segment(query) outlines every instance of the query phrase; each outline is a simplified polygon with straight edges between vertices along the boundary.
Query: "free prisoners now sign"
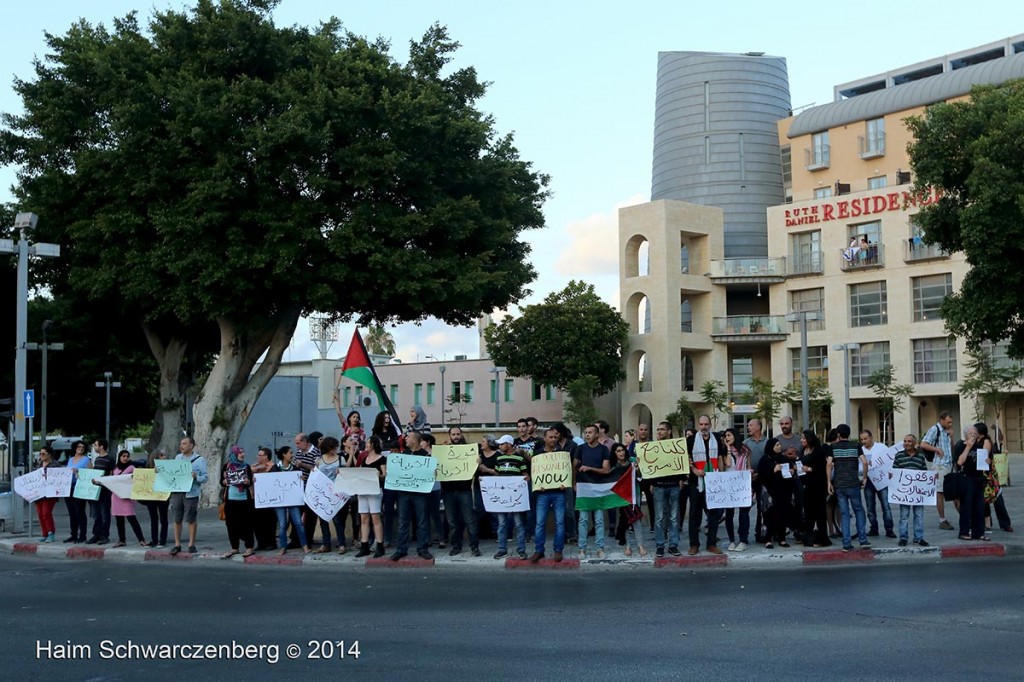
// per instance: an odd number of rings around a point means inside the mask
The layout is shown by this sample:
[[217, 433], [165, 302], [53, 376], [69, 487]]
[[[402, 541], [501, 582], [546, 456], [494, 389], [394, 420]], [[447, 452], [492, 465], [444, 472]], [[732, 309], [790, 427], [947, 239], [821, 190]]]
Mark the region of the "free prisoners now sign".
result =
[[931, 189], [926, 192], [918, 193], [907, 191], [897, 191], [871, 196], [836, 201], [809, 206], [788, 208], [783, 213], [786, 227], [794, 227], [843, 220], [856, 219], [888, 212], [904, 210], [914, 207], [925, 206], [937, 200], [940, 196], [936, 190]]

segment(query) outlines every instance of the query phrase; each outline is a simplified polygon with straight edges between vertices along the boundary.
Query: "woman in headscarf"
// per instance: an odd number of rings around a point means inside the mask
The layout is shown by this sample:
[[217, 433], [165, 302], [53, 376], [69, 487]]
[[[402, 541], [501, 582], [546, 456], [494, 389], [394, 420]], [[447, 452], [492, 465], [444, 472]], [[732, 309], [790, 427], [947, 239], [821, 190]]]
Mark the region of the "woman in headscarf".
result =
[[413, 431], [417, 431], [422, 435], [431, 434], [431, 427], [426, 415], [425, 411], [422, 405], [416, 404], [409, 410], [410, 419], [405, 428], [405, 435]]
[[[136, 516], [134, 499], [125, 499], [112, 492], [111, 499], [111, 513], [115, 520], [118, 537], [118, 542], [112, 547], [117, 548], [126, 546], [126, 520], [135, 535], [140, 546], [147, 547], [141, 528]], [[131, 474], [134, 470], [134, 466], [131, 461], [131, 453], [127, 450], [121, 450], [118, 454], [117, 463], [112, 472], [113, 476]]]
[[229, 461], [222, 473], [222, 485], [224, 490], [222, 499], [225, 505], [225, 517], [231, 550], [222, 557], [226, 559], [239, 553], [239, 542], [244, 543], [245, 549], [244, 558], [255, 554], [252, 527], [252, 514], [253, 504], [251, 499], [252, 471], [248, 464], [244, 463], [245, 451], [241, 446], [235, 445], [230, 448]]
[[792, 500], [795, 489], [795, 474], [790, 467], [789, 459], [783, 451], [782, 445], [775, 437], [766, 441], [764, 454], [758, 463], [758, 479], [767, 491], [770, 499], [770, 506], [765, 513], [767, 529], [765, 549], [773, 549], [773, 540], [783, 547], [789, 547], [786, 538], [786, 532], [794, 516]]

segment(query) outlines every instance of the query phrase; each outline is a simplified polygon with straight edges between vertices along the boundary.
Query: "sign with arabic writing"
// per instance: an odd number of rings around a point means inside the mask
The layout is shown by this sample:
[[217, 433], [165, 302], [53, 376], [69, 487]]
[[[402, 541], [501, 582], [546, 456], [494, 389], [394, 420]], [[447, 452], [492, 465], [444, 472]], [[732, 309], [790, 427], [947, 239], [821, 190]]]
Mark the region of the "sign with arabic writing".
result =
[[402, 454], [393, 452], [387, 456], [387, 468], [385, 482], [385, 489], [404, 492], [425, 493], [430, 493], [434, 485], [437, 460], [433, 457], [425, 457], [420, 455]]
[[704, 478], [707, 509], [749, 508], [752, 503], [751, 471], [747, 470], [740, 471], [720, 472], [709, 472]]
[[893, 469], [891, 478], [888, 485], [888, 501], [892, 504], [899, 504], [911, 506], [921, 505], [932, 506], [936, 505], [936, 497], [938, 473], [929, 471], [898, 469]]
[[301, 471], [289, 471], [287, 472], [265, 472], [254, 475], [254, 496], [255, 508], [298, 507], [304, 503], [304, 491]]
[[314, 468], [309, 474], [304, 493], [305, 504], [318, 516], [325, 521], [331, 521], [349, 499], [349, 496], [335, 491], [334, 482], [319, 469]]
[[644, 480], [671, 476], [685, 475], [689, 473], [689, 462], [686, 438], [637, 443], [635, 448], [637, 463]]
[[437, 445], [432, 450], [432, 455], [437, 461], [437, 480], [443, 482], [469, 480], [473, 478], [478, 469], [478, 446], [474, 444], [462, 444], [458, 445]]
[[486, 511], [496, 513], [523, 512], [528, 511], [530, 506], [528, 482], [525, 478], [518, 476], [488, 476], [480, 478], [481, 493]]

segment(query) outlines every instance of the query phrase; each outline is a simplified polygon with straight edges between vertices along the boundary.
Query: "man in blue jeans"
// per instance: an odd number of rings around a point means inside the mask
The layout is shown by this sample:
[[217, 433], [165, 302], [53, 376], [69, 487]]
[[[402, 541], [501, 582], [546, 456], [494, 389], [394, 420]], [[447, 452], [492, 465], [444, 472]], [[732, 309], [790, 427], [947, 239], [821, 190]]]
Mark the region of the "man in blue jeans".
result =
[[[668, 553], [673, 556], [682, 556], [678, 548], [680, 527], [679, 508], [680, 494], [685, 477], [680, 475], [651, 479], [651, 490], [654, 500], [655, 527], [654, 532], [656, 549], [655, 556], [660, 559], [665, 556], [666, 535], [668, 544]], [[668, 422], [663, 421], [658, 424], [656, 431], [657, 440], [666, 440], [672, 438], [672, 429]]]
[[[530, 563], [537, 563], [545, 557], [546, 543], [546, 524], [549, 510], [553, 510], [555, 517], [555, 534], [553, 546], [554, 552], [553, 559], [556, 563], [562, 561], [566, 537], [566, 529], [565, 518], [566, 506], [565, 485], [557, 489], [544, 490], [535, 492], [536, 508], [536, 524], [534, 530], [535, 551], [529, 558]], [[534, 453], [547, 452], [557, 452], [559, 448], [559, 431], [554, 428], [549, 428], [545, 433], [543, 449]], [[570, 454], [566, 452], [564, 456], [568, 459]]]
[[[498, 476], [520, 476], [529, 480], [529, 455], [523, 450], [515, 447], [514, 440], [511, 436], [505, 435], [497, 440], [499, 452], [495, 469]], [[494, 556], [495, 560], [508, 556], [507, 546], [508, 540], [508, 526], [510, 518], [514, 523], [518, 557], [524, 560], [528, 558], [525, 549], [525, 536], [526, 512], [520, 512], [498, 513], [498, 550]]]
[[[430, 493], [419, 493], [404, 491], [399, 491], [397, 495], [399, 526], [396, 550], [390, 557], [392, 561], [398, 561], [407, 555], [413, 514], [416, 516], [417, 526], [416, 536], [417, 544], [417, 555], [421, 558], [427, 560], [434, 560], [429, 551], [430, 534], [429, 505]], [[422, 447], [422, 437], [420, 432], [413, 430], [406, 434], [405, 441], [409, 454], [417, 456], [430, 457], [429, 453]]]
[[[864, 498], [869, 529], [868, 536], [879, 536], [879, 522], [876, 509], [876, 498], [881, 505], [883, 518], [883, 525], [886, 537], [895, 538], [893, 513], [888, 498], [888, 488], [877, 489], [869, 477], [866, 482], [864, 490]], [[865, 429], [860, 434], [860, 441], [862, 450], [869, 467], [877, 466], [875, 460], [887, 454], [888, 448], [882, 443], [874, 442], [872, 431]]]
[[829, 493], [836, 495], [841, 513], [841, 521], [843, 540], [842, 550], [847, 553], [853, 549], [851, 535], [850, 520], [851, 514], [855, 515], [859, 544], [862, 549], [867, 549], [871, 546], [867, 538], [865, 514], [862, 499], [862, 491], [866, 481], [868, 466], [865, 458], [857, 444], [850, 442], [849, 438], [851, 431], [849, 425], [841, 424], [836, 427], [840, 440], [830, 446], [827, 461], [827, 474], [829, 481]]

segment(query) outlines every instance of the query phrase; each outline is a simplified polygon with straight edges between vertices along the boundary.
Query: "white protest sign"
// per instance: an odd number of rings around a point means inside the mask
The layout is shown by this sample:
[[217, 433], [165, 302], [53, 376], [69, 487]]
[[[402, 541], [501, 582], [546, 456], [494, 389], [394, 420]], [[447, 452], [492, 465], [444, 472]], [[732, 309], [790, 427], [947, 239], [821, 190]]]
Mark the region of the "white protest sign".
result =
[[524, 512], [529, 510], [529, 491], [527, 479], [517, 476], [486, 476], [479, 479], [484, 506], [486, 511], [495, 513]]
[[112, 476], [104, 476], [94, 479], [96, 483], [109, 489], [112, 493], [125, 500], [130, 500], [133, 483], [133, 477], [131, 473]]
[[314, 469], [310, 472], [307, 482], [304, 495], [305, 504], [323, 520], [329, 521], [333, 518], [349, 499], [348, 495], [337, 493], [334, 488], [334, 482], [319, 469]]
[[339, 469], [334, 485], [335, 491], [353, 496], [358, 495], [376, 496], [381, 494], [381, 488], [377, 469], [372, 467], [354, 467]]
[[789, 463], [781, 463], [780, 466], [781, 473], [783, 478], [788, 479], [792, 478], [792, 475]]
[[73, 469], [52, 467], [46, 467], [44, 470], [45, 488], [45, 496], [52, 498], [67, 497], [71, 495], [73, 482], [74, 473]]
[[13, 488], [16, 493], [30, 503], [45, 497], [45, 489], [46, 485], [42, 470], [38, 469], [17, 477], [13, 481]]
[[900, 451], [900, 447], [894, 446], [882, 453], [872, 455], [868, 463], [868, 476], [876, 490], [884, 490], [889, 484], [889, 475], [892, 470], [892, 465], [894, 461], [896, 453]]
[[290, 471], [286, 472], [269, 472], [254, 474], [254, 494], [255, 508], [292, 507], [302, 506], [304, 499], [302, 476], [301, 471]]
[[751, 471], [745, 470], [743, 471], [717, 472], [710, 472], [704, 477], [707, 509], [743, 508], [750, 507], [752, 503], [752, 492]]
[[977, 471], [990, 471], [990, 464], [989, 451], [986, 449], [977, 449]]
[[898, 469], [892, 469], [893, 476], [889, 483], [888, 501], [892, 504], [898, 504], [914, 506], [920, 505], [935, 506], [938, 481], [938, 473], [929, 471]]
[[795, 464], [795, 468], [798, 476], [805, 476], [806, 472], [801, 461], [796, 459]]

